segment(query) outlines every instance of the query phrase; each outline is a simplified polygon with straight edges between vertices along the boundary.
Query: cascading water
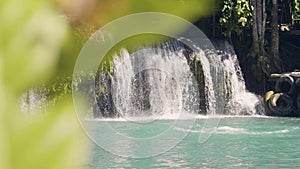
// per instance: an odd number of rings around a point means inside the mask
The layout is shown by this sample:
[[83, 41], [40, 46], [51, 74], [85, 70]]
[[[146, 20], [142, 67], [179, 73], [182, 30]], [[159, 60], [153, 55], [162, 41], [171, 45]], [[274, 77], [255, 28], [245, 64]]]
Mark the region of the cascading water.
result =
[[[217, 82], [214, 83], [211, 74], [211, 66], [208, 59], [207, 58], [205, 52], [200, 50], [196, 55], [199, 59], [201, 64], [196, 66], [202, 66], [203, 73], [204, 77], [205, 85], [205, 94], [207, 99], [206, 104], [206, 110], [208, 115], [215, 115], [217, 112], [217, 108], [221, 107], [222, 106], [217, 106], [216, 94], [214, 88], [214, 84], [217, 84]], [[219, 110], [218, 112], [220, 112]]]
[[200, 100], [199, 93], [197, 89], [197, 85], [186, 59], [183, 46], [178, 43], [164, 43], [155, 48], [151, 47], [147, 47], [130, 54], [123, 48], [119, 55], [114, 57], [114, 71], [112, 89], [115, 107], [117, 112], [123, 116], [143, 116], [169, 114], [180, 113], [198, 113]]
[[39, 89], [31, 89], [27, 92], [21, 95], [21, 108], [22, 112], [28, 113], [32, 113], [35, 111], [41, 111], [43, 106], [45, 105], [46, 101], [46, 97], [45, 92], [42, 87]]
[[[216, 49], [204, 50], [195, 47], [195, 52], [178, 41], [172, 41], [164, 43], [154, 47], [153, 46], [141, 48], [133, 52], [129, 52], [124, 48], [114, 58], [114, 70], [112, 76], [110, 76], [111, 84], [106, 86], [111, 86], [111, 101], [106, 99], [106, 102], [112, 102], [115, 116], [146, 116], [177, 113], [180, 112], [213, 115], [246, 115], [263, 114], [263, 109], [257, 96], [247, 91], [245, 85], [242, 72], [233, 48], [228, 42], [220, 40], [215, 40], [214, 43]], [[200, 103], [206, 103], [205, 111], [204, 113]], [[200, 84], [203, 79], [204, 85]]]
[[[213, 40], [216, 49], [204, 50], [194, 47], [195, 51], [178, 41], [174, 40], [157, 45], [149, 46], [139, 49], [134, 52], [128, 52], [125, 48], [114, 56], [114, 69], [111, 75], [108, 71], [100, 73], [96, 79], [96, 85], [97, 105], [98, 109], [94, 109], [94, 118], [102, 117], [135, 116], [153, 116], [165, 114], [188, 113], [214, 115], [245, 115], [264, 114], [263, 108], [259, 98], [246, 90], [245, 83], [242, 72], [233, 48], [229, 43], [223, 40]], [[45, 92], [40, 89], [32, 89], [22, 96], [22, 110], [26, 112], [32, 112], [41, 108], [45, 104], [46, 100]]]
[[261, 103], [259, 97], [254, 94], [247, 91], [246, 88], [245, 83], [241, 69], [236, 55], [233, 48], [227, 41], [221, 40], [214, 40], [213, 42], [216, 49], [216, 53], [217, 53], [219, 57], [215, 57], [214, 55], [207, 55], [211, 65], [213, 65], [213, 69], [211, 75], [216, 77], [212, 77], [221, 83], [215, 85], [215, 92], [218, 96], [217, 95], [218, 100], [222, 100], [225, 101], [225, 105], [224, 114], [237, 115], [246, 115], [263, 114], [263, 108]]

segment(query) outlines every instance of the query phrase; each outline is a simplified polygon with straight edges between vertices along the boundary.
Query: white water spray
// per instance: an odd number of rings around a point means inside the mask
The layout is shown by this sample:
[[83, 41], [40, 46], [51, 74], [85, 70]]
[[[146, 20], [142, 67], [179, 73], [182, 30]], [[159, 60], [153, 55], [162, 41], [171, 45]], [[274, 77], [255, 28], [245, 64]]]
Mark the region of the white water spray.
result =
[[33, 113], [36, 111], [43, 111], [43, 107], [46, 103], [46, 98], [45, 91], [41, 89], [30, 89], [29, 91], [21, 95], [21, 108], [22, 112], [27, 113]]
[[[173, 42], [164, 43], [157, 47], [146, 47], [131, 53], [124, 49], [118, 55], [114, 57], [114, 71], [112, 89], [113, 100], [117, 113], [123, 116], [147, 116], [172, 114], [180, 112], [189, 113], [198, 113], [200, 101], [199, 94], [197, 87], [197, 83], [194, 78], [184, 53], [184, 47], [177, 42]], [[232, 47], [225, 41], [216, 41], [215, 43], [217, 50], [204, 50], [198, 49], [193, 55], [194, 59], [200, 59], [202, 68], [205, 82], [206, 108], [206, 115], [248, 115], [261, 114], [262, 109], [259, 98], [246, 90], [245, 83], [241, 69], [238, 62], [237, 57]]]
[[215, 41], [215, 46], [217, 50], [218, 57], [211, 55], [206, 55], [209, 59], [210, 65], [214, 65], [214, 69], [212, 75], [216, 76], [212, 78], [215, 79], [218, 84], [215, 84], [215, 92], [218, 96], [218, 100], [225, 101], [225, 108], [223, 114], [238, 115], [247, 115], [262, 114], [263, 109], [260, 101], [259, 97], [252, 93], [246, 90], [245, 82], [243, 76], [237, 57], [232, 46], [226, 41]]
[[166, 43], [159, 47], [155, 48], [150, 47], [139, 50], [134, 53], [130, 54], [124, 49], [120, 52], [119, 56], [115, 56], [114, 61], [115, 66], [112, 86], [114, 102], [117, 112], [123, 116], [148, 116], [179, 113], [196, 113], [199, 109], [199, 94], [197, 90], [196, 82], [184, 56], [182, 47], [177, 44]]

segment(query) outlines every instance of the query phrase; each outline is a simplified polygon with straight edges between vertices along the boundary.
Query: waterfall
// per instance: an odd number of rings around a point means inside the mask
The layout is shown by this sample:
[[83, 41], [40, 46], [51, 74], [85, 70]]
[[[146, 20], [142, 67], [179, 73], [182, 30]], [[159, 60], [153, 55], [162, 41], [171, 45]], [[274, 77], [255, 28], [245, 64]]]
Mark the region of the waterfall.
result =
[[198, 113], [200, 100], [199, 93], [197, 89], [197, 83], [194, 78], [187, 61], [185, 48], [179, 42], [169, 42], [167, 43], [163, 43], [157, 47], [145, 47], [138, 50], [133, 53], [129, 53], [126, 49], [122, 49], [120, 53], [114, 57], [114, 73], [112, 83], [113, 100], [117, 112], [123, 116], [148, 116], [179, 113]]
[[243, 76], [238, 60], [233, 48], [227, 41], [221, 40], [214, 40], [213, 43], [217, 51], [211, 53], [216, 53], [217, 56], [212, 54], [206, 55], [209, 61], [212, 66], [211, 70], [211, 74], [215, 82], [214, 88], [217, 99], [219, 103], [221, 101], [224, 106], [224, 110], [223, 114], [238, 115], [246, 115], [263, 114], [263, 108], [259, 97], [252, 93], [246, 90], [245, 82]]
[[197, 65], [200, 66], [202, 66], [204, 76], [205, 84], [205, 90], [207, 98], [206, 105], [207, 103], [206, 110], [208, 115], [215, 115], [217, 110], [217, 107], [221, 107], [216, 105], [217, 104], [216, 95], [214, 88], [214, 84], [216, 84], [217, 84], [216, 82], [214, 83], [213, 80], [211, 73], [211, 65], [206, 55], [203, 51], [201, 51], [196, 55], [200, 58], [199, 60], [201, 61], [201, 65]]
[[[124, 48], [120, 49], [118, 53], [114, 54], [109, 71], [105, 68], [100, 68], [102, 72], [96, 75], [95, 91], [96, 97], [93, 112], [95, 118], [102, 117], [124, 117], [155, 116], [165, 114], [187, 113], [192, 114], [221, 115], [248, 115], [263, 114], [263, 108], [259, 97], [254, 94], [247, 91], [243, 75], [233, 48], [227, 41], [221, 40], [213, 40], [216, 49], [202, 49], [193, 44], [191, 40], [180, 38], [179, 39], [170, 41], [150, 44], [128, 50]], [[189, 42], [190, 47], [183, 43], [184, 41]]]
[[[134, 117], [159, 116], [169, 114], [177, 114], [181, 113], [192, 114], [221, 115], [252, 115], [264, 113], [260, 98], [254, 94], [247, 91], [241, 69], [236, 55], [233, 48], [227, 41], [221, 40], [213, 40], [216, 49], [209, 49], [203, 50], [196, 47], [192, 49], [178, 40], [173, 40], [166, 42], [142, 46], [132, 51], [121, 49], [118, 53], [114, 55], [112, 69], [104, 69], [95, 77], [92, 78], [96, 80], [95, 86], [96, 102], [93, 106], [93, 112], [94, 118], [105, 117]], [[46, 101], [46, 92], [43, 87], [29, 90], [21, 96], [23, 112], [32, 112], [35, 110], [41, 110]], [[83, 90], [89, 94], [93, 92], [84, 88]], [[95, 98], [90, 98], [91, 103]]]
[[44, 88], [38, 88], [34, 89], [31, 89], [27, 92], [21, 95], [21, 111], [25, 113], [33, 113], [36, 111], [40, 111], [44, 110], [42, 109], [46, 102], [46, 95], [44, 90], [42, 89]]
[[[153, 45], [141, 47], [132, 52], [122, 48], [114, 57], [114, 66], [113, 73], [108, 75], [100, 74], [102, 80], [99, 87], [103, 86], [110, 91], [105, 91], [98, 104], [101, 110], [106, 111], [101, 113], [103, 117], [114, 116], [112, 117], [147, 116], [180, 113], [188, 113], [214, 115], [254, 115], [263, 113], [263, 108], [259, 97], [254, 94], [247, 91], [243, 75], [233, 48], [227, 41], [221, 40], [214, 40], [213, 43], [217, 49], [203, 50], [197, 47], [193, 50], [176, 40]], [[203, 103], [205, 108], [200, 108]], [[100, 117], [98, 112], [97, 117]]]

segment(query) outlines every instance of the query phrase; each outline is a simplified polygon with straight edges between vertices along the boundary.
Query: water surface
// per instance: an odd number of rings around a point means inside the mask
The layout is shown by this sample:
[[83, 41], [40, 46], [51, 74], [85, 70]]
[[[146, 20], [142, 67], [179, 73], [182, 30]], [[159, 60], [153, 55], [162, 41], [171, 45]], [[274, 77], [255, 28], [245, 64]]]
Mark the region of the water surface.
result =
[[[88, 163], [90, 168], [300, 168], [300, 130], [299, 125], [300, 119], [292, 118], [278, 118], [256, 117], [223, 117], [221, 118], [201, 118], [196, 120], [191, 129], [176, 127], [170, 129], [179, 132], [186, 132], [187, 135], [180, 143], [170, 150], [162, 154], [153, 157], [138, 159], [118, 156], [104, 150], [95, 144], [93, 148]], [[158, 120], [138, 128], [137, 124], [124, 121], [91, 121], [87, 122], [92, 129], [96, 130], [108, 124], [121, 133], [133, 137], [148, 137], [150, 134], [155, 135], [167, 129], [174, 120]], [[135, 150], [134, 143], [124, 144], [124, 150], [130, 152], [147, 151], [163, 145], [158, 139], [158, 144], [154, 145], [146, 145], [143, 149]], [[199, 143], [199, 135], [208, 136], [210, 131], [215, 131], [207, 141]], [[212, 126], [205, 126], [206, 119], [220, 123], [212, 130]], [[105, 139], [101, 133], [95, 131], [93, 137], [99, 137], [99, 139]]]

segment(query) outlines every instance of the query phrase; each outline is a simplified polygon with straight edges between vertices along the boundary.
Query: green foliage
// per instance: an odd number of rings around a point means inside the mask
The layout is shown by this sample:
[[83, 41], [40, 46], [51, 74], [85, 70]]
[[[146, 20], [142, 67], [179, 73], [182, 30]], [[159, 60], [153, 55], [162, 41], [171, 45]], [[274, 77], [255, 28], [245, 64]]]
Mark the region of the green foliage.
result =
[[[71, 16], [73, 21], [78, 22], [78, 20], [82, 21], [87, 24], [94, 25], [103, 26], [113, 20], [127, 15], [144, 12], [158, 12], [172, 14], [185, 19], [191, 22], [197, 21], [201, 17], [211, 15], [215, 4], [215, 0], [113, 0], [115, 1], [107, 0], [100, 0], [92, 1], [88, 3], [82, 3], [82, 1], [74, 0], [74, 5], [70, 5], [69, 10], [67, 10]], [[177, 27], [171, 22], [166, 21], [166, 22], [163, 26], [169, 26], [165, 28], [173, 27], [173, 29]], [[130, 28], [130, 26], [127, 28], [123, 27], [122, 29], [126, 29]]]
[[[15, 92], [19, 93], [25, 90], [30, 86], [39, 84], [47, 79], [52, 73], [59, 56], [58, 53], [62, 42], [66, 34], [67, 23], [60, 17], [58, 15], [49, 4], [42, 1], [31, 1], [27, 0], [23, 1], [16, 0], [8, 1], [5, 0], [1, 2], [0, 11], [1, 25], [0, 29], [1, 35], [1, 51], [4, 56], [3, 59], [3, 83]], [[19, 6], [21, 8], [14, 9]]]
[[[35, 116], [20, 112], [19, 100], [22, 93], [30, 88], [41, 84], [48, 79], [54, 74], [60, 55], [61, 46], [68, 30], [66, 20], [58, 14], [51, 5], [45, 1], [27, 0], [2, 0], [0, 4], [0, 68], [0, 169], [38, 169], [42, 168], [57, 169], [80, 168], [86, 155], [87, 142], [77, 120], [70, 95], [64, 96], [64, 101], [49, 107], [46, 113], [40, 116]], [[32, 114], [41, 114], [38, 112]]]
[[253, 8], [250, 4], [248, 0], [224, 0], [224, 2], [222, 10], [222, 16], [219, 21], [224, 28], [226, 29], [223, 33], [226, 37], [231, 38], [232, 33], [236, 33], [237, 35], [241, 34], [244, 28], [252, 24], [252, 12]]
[[[65, 16], [57, 12], [51, 1], [41, 0], [1, 0], [0, 5], [0, 112], [0, 169], [48, 169], [74, 169], [83, 167], [87, 149], [86, 137], [81, 129], [77, 119], [71, 98], [71, 79], [70, 75], [73, 69], [76, 58], [83, 44], [75, 42], [82, 37], [77, 38], [73, 33]], [[207, 4], [213, 4], [212, 0], [200, 1], [196, 0], [190, 1], [175, 1], [169, 0], [165, 2], [149, 0], [145, 1], [135, 0], [130, 1], [124, 0], [124, 4], [118, 9], [110, 10], [110, 13], [99, 13], [103, 16], [96, 15], [99, 11], [95, 12], [95, 17], [89, 16], [97, 21], [101, 18], [105, 18], [102, 23], [109, 22], [114, 19], [130, 13], [150, 11], [166, 12], [178, 15], [188, 20], [193, 21], [200, 17], [208, 14], [210, 8], [206, 8]], [[38, 88], [47, 81], [51, 81], [51, 77], [53, 81], [46, 84], [45, 88], [45, 92], [50, 99], [50, 103], [45, 113], [40, 116], [31, 116], [27, 114], [22, 114], [20, 110], [20, 98], [22, 94], [32, 88]], [[108, 1], [102, 0], [101, 9], [118, 6]], [[163, 26], [171, 30], [177, 25], [170, 23]], [[108, 71], [111, 72], [113, 67], [112, 63], [109, 59], [105, 61], [110, 65]], [[67, 74], [66, 78], [58, 78], [54, 81], [53, 77]], [[68, 6], [76, 7], [72, 2]], [[56, 0], [59, 5], [62, 0]], [[32, 114], [41, 114], [39, 111]], [[127, 10], [119, 11], [124, 8]]]
[[40, 87], [47, 99], [48, 103], [49, 104], [45, 106], [49, 106], [57, 104], [59, 102], [64, 100], [66, 96], [71, 96], [72, 92], [72, 77], [70, 76], [66, 76], [68, 77], [61, 77], [57, 78], [51, 83], [49, 83], [41, 87]]
[[294, 15], [294, 19], [300, 19], [300, 0], [296, 0], [295, 2]]

